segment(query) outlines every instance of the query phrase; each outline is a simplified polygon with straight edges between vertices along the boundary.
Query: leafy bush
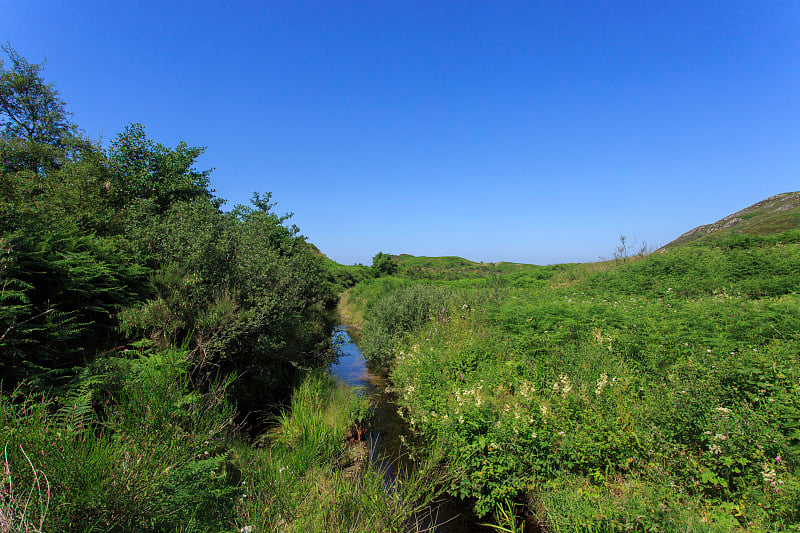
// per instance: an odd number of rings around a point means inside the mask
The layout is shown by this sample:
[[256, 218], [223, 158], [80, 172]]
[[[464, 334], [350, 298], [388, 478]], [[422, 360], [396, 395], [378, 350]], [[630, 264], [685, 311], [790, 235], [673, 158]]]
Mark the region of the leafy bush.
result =
[[6, 356], [0, 363], [0, 377], [9, 388], [26, 379], [33, 379], [51, 386], [54, 378], [61, 374], [70, 375], [97, 351], [114, 347], [116, 340], [114, 315], [129, 300], [142, 292], [146, 270], [123, 255], [113, 243], [94, 236], [58, 233], [49, 235], [20, 233], [6, 235], [4, 239], [3, 262], [0, 272], [0, 282], [4, 287], [0, 310], [0, 326], [5, 334], [0, 340]]
[[377, 367], [390, 366], [392, 357], [394, 344], [399, 341], [402, 334], [412, 331], [433, 317], [447, 315], [446, 304], [451, 293], [447, 288], [429, 284], [414, 284], [389, 293], [368, 306], [365, 312], [364, 342], [361, 348], [366, 358]]

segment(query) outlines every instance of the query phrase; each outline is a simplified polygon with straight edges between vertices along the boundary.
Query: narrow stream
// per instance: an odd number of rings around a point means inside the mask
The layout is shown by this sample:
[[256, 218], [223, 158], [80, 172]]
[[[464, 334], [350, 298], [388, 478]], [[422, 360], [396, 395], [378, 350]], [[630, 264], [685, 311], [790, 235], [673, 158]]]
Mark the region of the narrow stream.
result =
[[337, 326], [333, 333], [339, 345], [340, 356], [336, 362], [330, 366], [330, 373], [350, 386], [355, 387], [361, 396], [370, 398], [372, 410], [364, 438], [375, 460], [388, 475], [396, 475], [399, 465], [402, 469], [410, 464], [406, 459], [407, 454], [400, 437], [408, 432], [407, 424], [397, 413], [398, 406], [395, 402], [393, 394], [386, 391], [387, 381], [369, 371], [367, 364], [359, 348], [348, 334], [343, 326]]
[[[396, 476], [398, 470], [412, 467], [413, 463], [407, 459], [407, 451], [401, 442], [401, 436], [410, 436], [406, 423], [398, 414], [394, 394], [386, 391], [387, 381], [369, 371], [366, 361], [358, 347], [348, 334], [344, 326], [337, 326], [333, 333], [339, 347], [340, 356], [330, 367], [330, 373], [347, 384], [356, 388], [360, 394], [371, 399], [372, 411], [365, 438], [372, 453], [373, 461], [387, 476]], [[431, 516], [437, 516], [436, 522], [443, 525], [432, 527], [428, 531], [443, 533], [464, 533], [490, 531], [477, 525], [467, 517], [470, 513], [458, 499], [445, 497], [444, 502], [436, 509], [431, 512]]]

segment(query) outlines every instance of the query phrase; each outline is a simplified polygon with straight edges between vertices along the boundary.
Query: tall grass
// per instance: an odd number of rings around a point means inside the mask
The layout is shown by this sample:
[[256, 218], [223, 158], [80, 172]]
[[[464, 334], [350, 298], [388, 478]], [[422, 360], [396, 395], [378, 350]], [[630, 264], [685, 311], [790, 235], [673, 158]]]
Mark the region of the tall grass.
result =
[[242, 438], [232, 425], [233, 409], [225, 402], [224, 385], [205, 384], [203, 394], [191, 380], [185, 352], [173, 350], [148, 354], [132, 360], [114, 358], [100, 365], [107, 373], [89, 376], [65, 397], [25, 396], [17, 392], [0, 395], [0, 440], [4, 445], [4, 468], [0, 475], [0, 525], [3, 531], [347, 531], [377, 532], [414, 530], [422, 513], [439, 493], [445, 481], [440, 456], [429, 456], [416, 470], [387, 482], [385, 472], [373, 464], [369, 449], [352, 438], [352, 426], [367, 414], [368, 402], [325, 374], [310, 374], [296, 390], [286, 411], [272, 420], [273, 428], [256, 442]]
[[[97, 377], [63, 398], [23, 397], [13, 393], [0, 395], [1, 438], [6, 448], [6, 490], [15, 494], [31, 494], [30, 501], [45, 501], [45, 485], [49, 484], [49, 505], [38, 504], [37, 529], [47, 531], [144, 531], [185, 529], [217, 531], [229, 525], [236, 488], [228, 482], [227, 452], [219, 445], [230, 425], [232, 412], [222, 398], [222, 391], [213, 385], [208, 393], [197, 393], [189, 382], [184, 352], [175, 350], [142, 356], [138, 361], [117, 361], [127, 368], [127, 377], [121, 389], [113, 391], [113, 398], [98, 411], [93, 404], [101, 401], [107, 381]], [[14, 497], [4, 499], [2, 515], [14, 517], [9, 530], [29, 531], [31, 518], [14, 511]]]
[[345, 438], [351, 428], [353, 419], [363, 414], [365, 400], [358, 397], [351, 390], [324, 375], [310, 375], [295, 392], [289, 410], [277, 418], [277, 426], [263, 437], [263, 447], [256, 451], [239, 450], [247, 459], [242, 471], [242, 483], [247, 493], [237, 502], [237, 524], [241, 530], [266, 531], [304, 531], [381, 532], [414, 530], [417, 516], [438, 495], [445, 478], [439, 465], [441, 457], [431, 455], [414, 470], [387, 483], [384, 470], [372, 463], [376, 459], [358, 441], [347, 446]]

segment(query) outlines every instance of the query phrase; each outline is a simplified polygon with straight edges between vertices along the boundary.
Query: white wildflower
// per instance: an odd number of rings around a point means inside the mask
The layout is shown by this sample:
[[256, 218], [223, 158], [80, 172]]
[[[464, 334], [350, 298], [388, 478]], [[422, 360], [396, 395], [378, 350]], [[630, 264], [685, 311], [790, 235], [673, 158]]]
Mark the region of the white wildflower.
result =
[[762, 475], [764, 483], [770, 484], [774, 484], [777, 480], [777, 475], [774, 469], [770, 465], [766, 465], [762, 471]]
[[712, 409], [714, 413], [722, 415], [725, 419], [726, 417], [727, 419], [731, 412], [731, 410], [727, 408], [723, 407], [719, 407]]
[[599, 396], [601, 394], [608, 383], [608, 377], [607, 373], [603, 373], [599, 379], [598, 378], [597, 386], [595, 390], [595, 394]]
[[561, 374], [558, 381], [553, 384], [553, 393], [559, 393], [563, 396], [569, 394], [572, 390], [572, 386], [567, 375]]
[[530, 400], [534, 391], [535, 393], [535, 387], [527, 381], [523, 381], [520, 386], [520, 394], [525, 400]]

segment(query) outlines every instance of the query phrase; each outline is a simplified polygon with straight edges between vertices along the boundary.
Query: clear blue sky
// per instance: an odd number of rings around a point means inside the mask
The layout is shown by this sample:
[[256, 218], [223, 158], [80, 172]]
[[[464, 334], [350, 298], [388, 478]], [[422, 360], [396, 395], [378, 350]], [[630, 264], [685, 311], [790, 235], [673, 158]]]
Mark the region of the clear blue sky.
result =
[[129, 122], [142, 122], [152, 139], [173, 146], [181, 140], [208, 148], [199, 165], [214, 168], [212, 187], [232, 203], [246, 203], [253, 191], [273, 191], [278, 213], [295, 212], [293, 223], [328, 256], [342, 263], [369, 262], [376, 252], [463, 256], [472, 260], [547, 263], [594, 260], [611, 254], [620, 233], [660, 246], [697, 225], [713, 221], [773, 194], [800, 189], [800, 7], [797, 1], [577, 2], [365, 1], [151, 2], [0, 0], [0, 41], [8, 41], [32, 63], [48, 58], [44, 76], [59, 89], [76, 121], [89, 136], [110, 141]]

